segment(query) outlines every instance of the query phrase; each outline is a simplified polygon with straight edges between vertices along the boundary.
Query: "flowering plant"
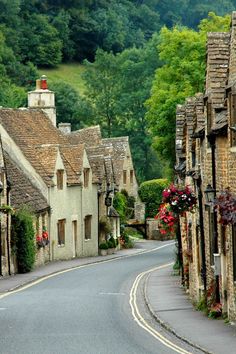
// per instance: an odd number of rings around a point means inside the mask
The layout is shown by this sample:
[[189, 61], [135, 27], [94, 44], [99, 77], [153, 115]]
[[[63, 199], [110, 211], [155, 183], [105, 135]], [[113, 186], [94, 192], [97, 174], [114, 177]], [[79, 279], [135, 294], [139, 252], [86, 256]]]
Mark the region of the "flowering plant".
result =
[[162, 192], [163, 200], [165, 203], [169, 203], [172, 211], [177, 214], [181, 214], [187, 211], [193, 211], [193, 210], [197, 203], [197, 200], [195, 195], [192, 191], [189, 186], [185, 186], [184, 188], [180, 189], [179, 189], [172, 184], [169, 188], [164, 189], [163, 194]]
[[231, 193], [230, 193], [229, 189], [225, 189], [227, 190], [221, 192], [215, 200], [214, 203], [216, 208], [218, 208], [220, 216], [220, 220], [219, 222], [224, 225], [235, 224], [236, 222], [236, 196], [235, 196]]
[[175, 230], [175, 225], [177, 220], [172, 210], [172, 209], [168, 203], [163, 203], [165, 204], [161, 204], [158, 214], [154, 218], [158, 220], [158, 223], [161, 234], [165, 234], [169, 233], [172, 234]]
[[36, 238], [36, 243], [39, 248], [44, 247], [49, 244], [49, 237], [48, 232], [47, 232], [45, 227], [43, 227], [42, 235], [37, 235]]

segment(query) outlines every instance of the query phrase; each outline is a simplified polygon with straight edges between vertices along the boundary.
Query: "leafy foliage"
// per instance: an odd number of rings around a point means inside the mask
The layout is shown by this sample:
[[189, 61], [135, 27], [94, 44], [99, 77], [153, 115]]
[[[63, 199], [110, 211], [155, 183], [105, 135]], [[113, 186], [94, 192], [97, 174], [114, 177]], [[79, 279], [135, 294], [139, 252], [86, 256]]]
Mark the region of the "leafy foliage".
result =
[[127, 204], [127, 200], [124, 194], [117, 192], [114, 197], [113, 201], [113, 205], [116, 210], [118, 213], [120, 217], [121, 223], [125, 223], [126, 219], [127, 219], [126, 216]]
[[18, 273], [25, 273], [31, 271], [33, 267], [35, 260], [35, 234], [33, 224], [33, 216], [26, 208], [22, 208], [22, 209], [16, 212], [12, 217], [12, 246], [16, 253], [18, 266]]
[[184, 27], [177, 26], [170, 30], [164, 26], [160, 33], [158, 49], [160, 58], [163, 63], [162, 67], [157, 69], [153, 83], [151, 92], [151, 96], [146, 103], [148, 109], [147, 118], [151, 130], [154, 136], [154, 146], [158, 153], [160, 158], [168, 162], [173, 166], [175, 159], [175, 148], [174, 144], [175, 128], [175, 119], [176, 105], [184, 102], [185, 98], [193, 95], [197, 92], [202, 91], [204, 87], [205, 71], [206, 41], [206, 31], [214, 29], [227, 30], [229, 25], [229, 16], [221, 18], [210, 12], [208, 19], [203, 21], [199, 27], [199, 31], [195, 31]]
[[231, 193], [227, 188], [225, 191], [220, 192], [220, 193], [217, 197], [214, 202], [215, 206], [219, 211], [220, 216], [220, 220], [219, 222], [223, 225], [232, 225], [236, 223], [236, 196]]
[[155, 179], [157, 180], [152, 180], [144, 182], [140, 185], [139, 191], [139, 195], [142, 201], [142, 202], [146, 203], [146, 217], [154, 217], [162, 201], [162, 194], [163, 190], [169, 183], [167, 179]]

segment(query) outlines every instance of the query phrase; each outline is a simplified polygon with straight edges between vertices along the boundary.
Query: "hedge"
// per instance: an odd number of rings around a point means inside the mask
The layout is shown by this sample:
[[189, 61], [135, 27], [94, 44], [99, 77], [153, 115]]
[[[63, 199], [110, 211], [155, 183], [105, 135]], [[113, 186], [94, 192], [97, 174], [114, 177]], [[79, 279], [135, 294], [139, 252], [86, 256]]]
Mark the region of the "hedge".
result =
[[162, 191], [170, 184], [169, 180], [165, 179], [154, 179], [156, 180], [151, 180], [143, 182], [140, 186], [139, 191], [139, 195], [142, 202], [146, 203], [146, 217], [154, 217], [157, 213], [159, 207], [162, 201]]

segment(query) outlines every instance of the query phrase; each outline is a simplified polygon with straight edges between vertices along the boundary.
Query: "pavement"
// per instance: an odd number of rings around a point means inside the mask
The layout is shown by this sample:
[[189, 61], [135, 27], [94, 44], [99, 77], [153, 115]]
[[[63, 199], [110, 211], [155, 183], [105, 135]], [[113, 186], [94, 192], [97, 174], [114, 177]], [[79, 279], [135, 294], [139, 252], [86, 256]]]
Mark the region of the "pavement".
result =
[[152, 272], [146, 280], [145, 289], [145, 296], [148, 307], [155, 319], [167, 329], [194, 347], [199, 349], [205, 353], [224, 354], [236, 354], [236, 324], [227, 324], [221, 319], [210, 319], [203, 313], [195, 309], [191, 303], [185, 291], [181, 285], [181, 280], [179, 276], [173, 275], [173, 269], [169, 267]]
[[[236, 324], [227, 324], [222, 320], [216, 320], [210, 319], [201, 312], [196, 310], [192, 305], [186, 293], [181, 285], [181, 281], [179, 276], [173, 275], [172, 267], [168, 267], [151, 272], [147, 278], [145, 284], [145, 299], [148, 307], [152, 315], [160, 324], [178, 337], [205, 353], [216, 354], [236, 354]], [[64, 261], [51, 262], [46, 265], [36, 269], [29, 273], [12, 275], [8, 277], [0, 278], [0, 294], [15, 290], [40, 278], [68, 269], [90, 264], [97, 262], [102, 262], [117, 258], [134, 255], [143, 251], [142, 247], [134, 247], [136, 248], [116, 251], [114, 255], [92, 257], [75, 259]]]

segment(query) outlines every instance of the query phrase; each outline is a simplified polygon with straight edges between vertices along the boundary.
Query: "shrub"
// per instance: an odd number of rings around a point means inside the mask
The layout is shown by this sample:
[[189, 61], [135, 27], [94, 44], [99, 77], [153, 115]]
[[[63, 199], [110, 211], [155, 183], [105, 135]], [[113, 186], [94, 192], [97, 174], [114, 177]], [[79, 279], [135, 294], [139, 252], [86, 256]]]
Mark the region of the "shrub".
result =
[[108, 245], [107, 242], [102, 242], [101, 244], [100, 242], [99, 249], [102, 249], [107, 250], [108, 249]]
[[13, 248], [16, 254], [18, 266], [18, 273], [25, 273], [31, 271], [34, 265], [36, 248], [35, 247], [35, 233], [33, 225], [33, 216], [28, 209], [23, 208], [18, 211], [12, 217], [12, 238]]
[[109, 240], [109, 242], [113, 243], [112, 244], [112, 248], [115, 248], [116, 246], [116, 241], [112, 235]]
[[162, 202], [162, 195], [163, 189], [164, 189], [169, 185], [169, 181], [166, 179], [154, 179], [156, 180], [152, 180], [144, 182], [140, 185], [139, 191], [139, 195], [142, 201], [142, 202], [146, 203], [146, 217], [154, 217], [156, 214], [159, 207]]
[[127, 218], [126, 214], [127, 206], [127, 201], [126, 197], [123, 193], [119, 192], [117, 192], [114, 197], [113, 202], [113, 207], [115, 208], [119, 215], [121, 220], [121, 223], [125, 223]]
[[109, 240], [107, 243], [109, 249], [110, 248], [114, 248], [114, 246], [113, 242]]

